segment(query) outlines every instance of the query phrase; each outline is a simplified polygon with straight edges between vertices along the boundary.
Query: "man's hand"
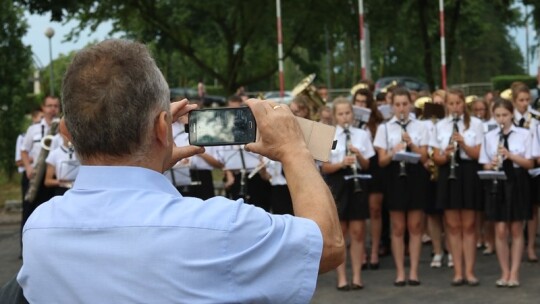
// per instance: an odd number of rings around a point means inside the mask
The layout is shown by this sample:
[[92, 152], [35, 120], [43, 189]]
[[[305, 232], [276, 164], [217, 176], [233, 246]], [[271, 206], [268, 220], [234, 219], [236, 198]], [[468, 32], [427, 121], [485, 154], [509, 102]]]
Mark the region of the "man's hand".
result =
[[[191, 145], [188, 146], [178, 147], [174, 144], [172, 151], [171, 160], [168, 167], [164, 169], [167, 170], [172, 168], [177, 162], [190, 157], [197, 154], [204, 153], [205, 151], [204, 147], [200, 147]], [[171, 103], [171, 108], [172, 122], [174, 122], [191, 111], [197, 108], [197, 104], [188, 104], [188, 99], [183, 99], [183, 100], [176, 102]]]
[[303, 134], [297, 122], [295, 117], [287, 105], [279, 104], [269, 101], [250, 99], [245, 103], [251, 108], [257, 124], [259, 135], [258, 142], [246, 144], [246, 150], [254, 152], [267, 157], [273, 160], [277, 160], [283, 162], [288, 157], [295, 157], [296, 153], [300, 153], [309, 152], [303, 137]]

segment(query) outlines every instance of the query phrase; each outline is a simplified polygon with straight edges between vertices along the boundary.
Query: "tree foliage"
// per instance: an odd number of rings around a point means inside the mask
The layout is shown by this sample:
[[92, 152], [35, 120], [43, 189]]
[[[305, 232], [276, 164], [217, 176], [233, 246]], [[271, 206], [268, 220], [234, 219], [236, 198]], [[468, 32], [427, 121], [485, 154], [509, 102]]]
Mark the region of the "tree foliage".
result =
[[20, 132], [22, 127], [24, 114], [26, 109], [27, 93], [29, 90], [29, 69], [31, 65], [31, 52], [29, 47], [23, 45], [21, 38], [26, 33], [27, 25], [23, 18], [23, 9], [9, 0], [0, 2], [0, 22], [2, 29], [0, 33], [0, 147], [0, 168], [9, 174], [13, 173], [15, 168], [14, 157], [16, 139]]
[[[210, 83], [217, 80], [229, 94], [242, 84], [254, 88], [271, 89], [277, 86], [276, 8], [274, 0], [245, 1], [241, 0], [209, 0], [203, 1], [181, 0], [83, 0], [79, 1], [63, 0], [18, 0], [35, 13], [51, 12], [54, 20], [74, 19], [80, 21], [80, 28], [96, 28], [101, 22], [112, 20], [115, 31], [124, 32], [126, 37], [136, 39], [150, 44], [161, 68], [172, 86], [191, 86], [200, 80]], [[334, 87], [349, 87], [359, 80], [358, 4], [356, 0], [309, 0], [305, 1], [282, 1], [282, 20], [284, 53], [287, 65], [286, 77], [289, 89], [306, 73], [318, 73], [320, 83], [330, 79]], [[509, 35], [508, 28], [519, 24], [521, 17], [513, 0], [445, 0], [447, 68], [451, 82], [488, 81], [490, 77], [499, 74], [521, 73], [523, 59], [514, 41]], [[409, 75], [424, 78], [433, 88], [440, 82], [439, 1], [419, 0], [365, 0], [366, 18], [370, 29], [372, 78], [394, 75]], [[326, 42], [330, 56], [326, 58]]]

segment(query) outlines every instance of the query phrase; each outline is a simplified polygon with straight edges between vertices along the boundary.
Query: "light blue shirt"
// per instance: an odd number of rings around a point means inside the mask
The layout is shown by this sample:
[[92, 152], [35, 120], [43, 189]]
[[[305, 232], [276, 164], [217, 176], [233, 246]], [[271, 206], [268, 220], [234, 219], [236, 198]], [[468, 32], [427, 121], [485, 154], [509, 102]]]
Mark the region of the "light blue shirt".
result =
[[322, 249], [322, 235], [314, 221], [287, 215], [271, 215], [256, 207], [221, 197], [217, 197], [204, 201], [194, 198], [182, 197], [164, 176], [154, 171], [136, 167], [114, 167], [82, 166], [72, 189], [63, 196], [54, 198], [37, 209], [26, 223], [23, 233], [24, 263], [17, 278], [29, 303], [301, 303], [308, 303], [314, 293]]

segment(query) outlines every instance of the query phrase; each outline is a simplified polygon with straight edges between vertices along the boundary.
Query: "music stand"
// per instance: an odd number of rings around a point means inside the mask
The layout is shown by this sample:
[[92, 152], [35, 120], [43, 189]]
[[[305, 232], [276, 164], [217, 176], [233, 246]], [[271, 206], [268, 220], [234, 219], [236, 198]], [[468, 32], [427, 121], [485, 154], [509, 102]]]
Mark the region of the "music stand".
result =
[[397, 152], [397, 153], [393, 155], [392, 160], [395, 161], [403, 161], [407, 163], [415, 164], [419, 161], [421, 156], [417, 153], [409, 152], [401, 151], [403, 152]]
[[168, 170], [164, 173], [167, 178], [171, 180], [172, 184], [176, 187], [185, 186], [196, 185], [200, 185], [200, 182], [193, 182], [191, 178], [190, 169], [190, 163], [183, 163], [179, 162], [174, 166]]
[[367, 123], [369, 120], [371, 114], [371, 110], [369, 109], [357, 106], [353, 106], [354, 119], [357, 121]]
[[477, 173], [481, 181], [482, 180], [505, 180], [508, 178], [507, 177], [504, 171], [486, 170], [481, 170], [483, 171], [478, 171]]

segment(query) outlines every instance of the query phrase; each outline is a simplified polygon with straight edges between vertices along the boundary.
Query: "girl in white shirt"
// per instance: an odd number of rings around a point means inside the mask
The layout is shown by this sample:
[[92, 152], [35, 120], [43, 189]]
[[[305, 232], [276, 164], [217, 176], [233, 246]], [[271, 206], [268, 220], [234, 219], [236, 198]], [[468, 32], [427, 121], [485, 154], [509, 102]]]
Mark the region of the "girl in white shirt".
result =
[[[367, 181], [358, 178], [344, 179], [348, 176], [358, 174], [360, 169], [366, 171], [369, 167], [369, 158], [375, 155], [369, 135], [366, 131], [349, 126], [353, 123], [353, 112], [351, 103], [345, 98], [340, 97], [333, 101], [333, 107], [334, 121], [337, 125], [335, 139], [337, 143], [336, 149], [332, 150], [329, 162], [321, 164], [321, 172], [326, 175], [326, 180], [331, 190], [337, 205], [339, 216], [344, 237], [350, 236], [350, 255], [353, 275], [350, 287], [347, 280], [345, 262], [337, 268], [337, 289], [341, 291], [362, 289], [361, 270], [364, 254], [365, 220], [369, 217]], [[356, 167], [356, 172], [352, 167]]]
[[[533, 161], [531, 157], [531, 137], [528, 130], [512, 125], [513, 107], [509, 101], [501, 99], [495, 101], [493, 109], [495, 118], [501, 127], [487, 133], [482, 144], [479, 161], [486, 170], [500, 170], [505, 172], [507, 180], [501, 181], [487, 181], [485, 185], [486, 193], [485, 192], [486, 203], [485, 207], [487, 219], [495, 222], [495, 236], [496, 252], [502, 272], [500, 279], [495, 282], [497, 287], [519, 287], [519, 271], [524, 244], [523, 227], [523, 221], [530, 219], [530, 193], [529, 176], [527, 170], [533, 168]], [[508, 246], [508, 236], [511, 236], [511, 247]]]

